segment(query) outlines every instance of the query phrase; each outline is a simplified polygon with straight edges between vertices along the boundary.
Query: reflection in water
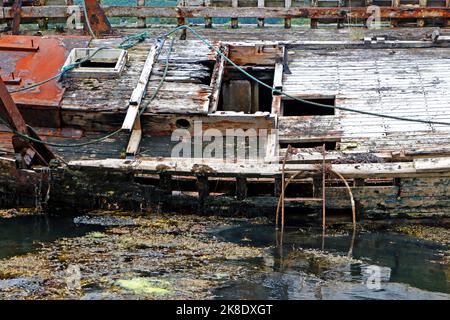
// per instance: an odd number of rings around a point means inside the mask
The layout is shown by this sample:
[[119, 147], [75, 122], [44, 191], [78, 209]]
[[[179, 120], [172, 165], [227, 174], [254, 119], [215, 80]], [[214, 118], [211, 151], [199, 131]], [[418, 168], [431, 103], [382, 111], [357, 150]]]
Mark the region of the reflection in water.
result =
[[40, 216], [27, 216], [8, 219], [0, 219], [0, 259], [26, 253], [34, 250], [38, 246], [37, 242], [50, 242], [63, 237], [74, 237], [83, 235], [90, 231], [102, 229], [95, 226], [77, 226], [73, 221], [73, 216], [54, 216], [42, 215]]
[[[404, 235], [385, 232], [367, 233], [358, 233], [354, 231], [347, 235], [331, 236], [322, 234], [322, 229], [305, 231], [297, 229], [285, 229], [283, 243], [277, 242], [278, 246], [271, 251], [272, 258], [248, 262], [251, 266], [260, 268], [252, 278], [231, 283], [229, 287], [218, 290], [216, 294], [218, 298], [279, 299], [450, 299], [449, 266], [442, 264], [442, 252], [449, 250], [448, 246], [441, 245]], [[273, 246], [274, 231], [272, 226], [247, 225], [222, 231], [219, 235], [228, 241], [239, 242], [244, 237], [250, 239], [249, 245], [265, 247]], [[334, 257], [331, 263], [325, 263], [330, 257]], [[305, 253], [314, 252], [316, 256]]]

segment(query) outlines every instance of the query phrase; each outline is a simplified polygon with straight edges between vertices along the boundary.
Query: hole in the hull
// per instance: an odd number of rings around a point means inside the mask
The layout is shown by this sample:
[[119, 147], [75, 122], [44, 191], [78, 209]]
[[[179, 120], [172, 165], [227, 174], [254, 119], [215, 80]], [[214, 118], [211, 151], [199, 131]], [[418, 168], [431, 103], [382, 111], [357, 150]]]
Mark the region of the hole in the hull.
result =
[[[280, 143], [280, 148], [282, 149], [286, 149], [290, 144], [292, 148], [300, 148], [298, 149], [306, 148], [310, 149], [315, 148], [321, 148], [325, 143], [325, 150], [336, 150], [337, 142], [335, 141], [321, 141], [317, 142], [309, 142], [289, 143]], [[284, 154], [283, 151], [280, 153]]]
[[335, 97], [328, 97], [324, 98], [304, 99], [305, 102], [294, 100], [282, 100], [282, 116], [302, 116], [325, 115], [335, 115], [335, 109], [333, 108], [319, 106], [308, 103], [306, 101], [310, 101], [315, 103], [319, 103], [323, 105], [335, 106]]
[[127, 51], [120, 49], [104, 49], [100, 50], [99, 48], [73, 48], [70, 52], [65, 62], [64, 67], [67, 67], [76, 64], [76, 68], [71, 69], [67, 74], [69, 77], [92, 78], [104, 78], [119, 77], [125, 66], [127, 58]]
[[179, 119], [177, 119], [175, 124], [177, 128], [182, 129], [186, 129], [190, 128], [191, 125], [189, 120], [181, 118]]
[[80, 64], [80, 67], [97, 68], [113, 68], [116, 66], [116, 62], [108, 62], [94, 61], [88, 60]]
[[[218, 111], [228, 111], [243, 112], [247, 114], [250, 114], [258, 112], [270, 112], [272, 103], [272, 91], [268, 88], [255, 81], [251, 80], [246, 76], [239, 72], [233, 69], [226, 69], [220, 95], [218, 106]], [[274, 70], [272, 67], [247, 67], [246, 71], [260, 81], [270, 86], [273, 86]]]

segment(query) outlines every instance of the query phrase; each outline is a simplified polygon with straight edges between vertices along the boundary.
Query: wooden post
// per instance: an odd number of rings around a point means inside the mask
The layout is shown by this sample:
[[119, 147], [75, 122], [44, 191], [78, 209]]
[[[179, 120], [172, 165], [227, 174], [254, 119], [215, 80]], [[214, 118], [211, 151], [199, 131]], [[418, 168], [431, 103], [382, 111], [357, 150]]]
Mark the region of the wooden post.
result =
[[[291, 18], [289, 17], [290, 18], [285, 18], [284, 21], [284, 28], [288, 29], [291, 28]], [[291, 4], [292, 0], [285, 0], [285, 8], [288, 9], [290, 8], [292, 3]]]
[[171, 194], [172, 190], [172, 176], [169, 174], [165, 173], [161, 173], [159, 182], [160, 188], [163, 192], [167, 194]]
[[238, 200], [242, 200], [246, 198], [247, 196], [247, 179], [245, 178], [237, 177], [236, 180], [236, 197]]
[[[398, 26], [398, 19], [391, 18], [391, 27], [393, 27], [394, 28]], [[392, 0], [392, 7], [399, 7], [400, 3], [401, 0]]]
[[[278, 90], [281, 91], [282, 91], [283, 85], [282, 87], [283, 69], [283, 62], [280, 60], [275, 63], [274, 79], [273, 83], [273, 87]], [[281, 94], [277, 92], [273, 92], [273, 95], [279, 95]]]
[[[207, 15], [204, 19], [205, 23], [205, 28], [212, 28], [212, 18], [208, 16]], [[206, 7], [210, 7], [211, 5], [211, 0], [205, 0], [205, 5]]]
[[[186, 23], [185, 18], [183, 17], [178, 17], [177, 20], [177, 24], [178, 26], [185, 25]], [[185, 29], [183, 29], [181, 34], [180, 36], [180, 40], [186, 40], [187, 32], [187, 30]]]
[[208, 17], [206, 17], [204, 18], [205, 22], [205, 28], [212, 28], [212, 18]]
[[128, 143], [126, 151], [126, 156], [129, 157], [134, 158], [135, 156], [138, 152], [142, 136], [141, 124], [140, 117], [138, 116], [135, 121], [131, 135], [131, 136]]
[[314, 177], [313, 178], [313, 197], [322, 199], [323, 197], [323, 180], [322, 176], [316, 176]]
[[274, 195], [275, 197], [279, 197], [281, 194], [282, 184], [282, 180], [281, 176], [276, 176], [274, 182]]
[[[238, 28], [238, 18], [233, 18], [232, 16], [231, 21], [231, 28], [234, 29]], [[233, 8], [237, 8], [238, 6], [238, 0], [232, 0], [232, 6]]]
[[[444, 17], [443, 26], [445, 27], [449, 27], [450, 23], [450, 20], [445, 18]], [[445, 0], [445, 7], [449, 7], [450, 5], [450, 0]]]
[[[310, 19], [310, 28], [312, 29], [316, 29], [318, 27], [318, 23], [317, 19]], [[311, 7], [317, 7], [318, 5], [318, 0], [311, 0]]]
[[[425, 19], [417, 19], [417, 27], [421, 28], [425, 26]], [[419, 6], [422, 7], [427, 7], [427, 0], [419, 0]]]
[[[261, 28], [264, 27], [265, 21], [265, 19], [263, 18], [257, 18], [257, 26]], [[258, 0], [258, 7], [260, 8], [264, 8], [265, 6], [265, 0]]]
[[[137, 25], [138, 28], [145, 28], [146, 26], [146, 18], [144, 17], [142, 18], [138, 18]], [[137, 6], [145, 6], [145, 0], [137, 0]]]
[[204, 203], [205, 199], [209, 196], [209, 191], [208, 178], [207, 176], [202, 174], [197, 176], [197, 187], [199, 199], [199, 206], [198, 211], [200, 214], [203, 213], [204, 209]]

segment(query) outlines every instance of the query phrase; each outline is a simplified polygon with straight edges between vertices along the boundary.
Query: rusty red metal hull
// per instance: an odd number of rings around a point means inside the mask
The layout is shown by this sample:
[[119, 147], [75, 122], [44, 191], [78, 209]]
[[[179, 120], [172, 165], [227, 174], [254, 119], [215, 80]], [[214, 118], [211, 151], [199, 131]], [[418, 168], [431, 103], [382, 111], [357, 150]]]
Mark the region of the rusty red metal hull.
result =
[[[89, 37], [73, 37], [51, 36], [46, 37], [28, 36], [2, 36], [0, 39], [0, 75], [8, 86], [8, 90], [12, 91], [38, 83], [50, 78], [59, 73], [71, 49], [75, 47], [84, 47], [88, 45]], [[61, 84], [56, 79], [30, 90], [14, 93], [12, 95], [14, 102], [19, 106], [26, 121], [32, 125], [55, 127], [60, 127], [60, 122], [59, 107], [65, 90]]]

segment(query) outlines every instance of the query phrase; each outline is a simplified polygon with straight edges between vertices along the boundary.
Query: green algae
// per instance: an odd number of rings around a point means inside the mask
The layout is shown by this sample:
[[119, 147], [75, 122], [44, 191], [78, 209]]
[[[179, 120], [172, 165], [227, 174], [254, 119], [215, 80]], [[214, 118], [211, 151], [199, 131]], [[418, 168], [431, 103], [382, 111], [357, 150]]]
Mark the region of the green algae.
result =
[[137, 294], [164, 295], [170, 293], [170, 290], [160, 286], [166, 286], [171, 284], [166, 281], [158, 279], [146, 278], [133, 278], [128, 280], [126, 279], [121, 279], [116, 281], [117, 285], [125, 289], [132, 291]]

